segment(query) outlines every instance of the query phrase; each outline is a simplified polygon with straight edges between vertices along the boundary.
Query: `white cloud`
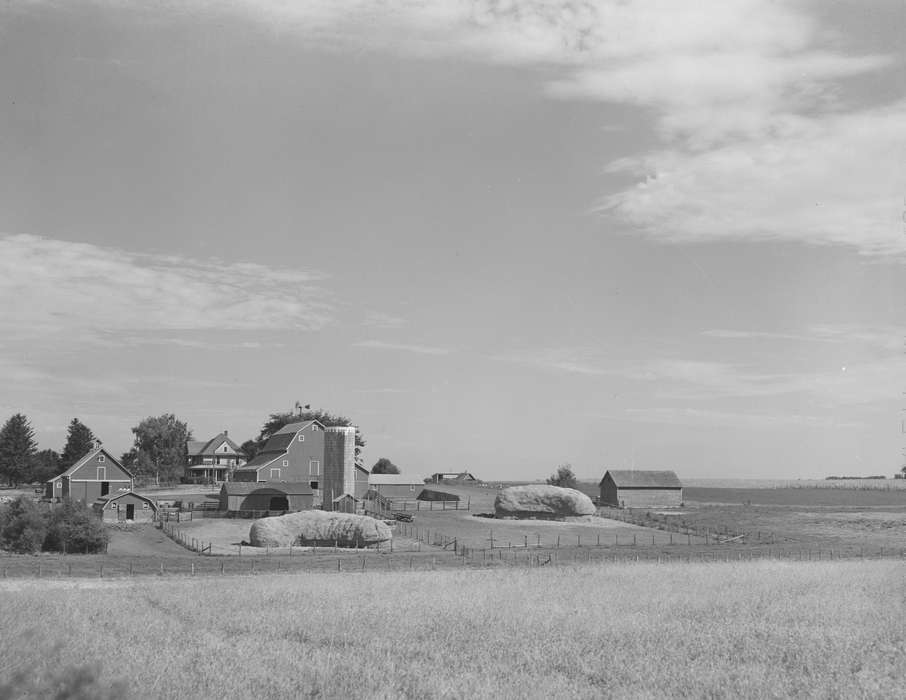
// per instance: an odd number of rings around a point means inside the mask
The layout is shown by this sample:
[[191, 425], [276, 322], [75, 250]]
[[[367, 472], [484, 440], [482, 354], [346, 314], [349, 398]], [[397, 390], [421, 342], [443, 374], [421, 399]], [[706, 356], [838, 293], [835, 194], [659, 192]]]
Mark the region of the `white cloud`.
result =
[[397, 329], [406, 325], [406, 319], [381, 312], [373, 311], [368, 311], [362, 324], [369, 327], [392, 329]]
[[5, 302], [0, 309], [0, 328], [22, 337], [61, 332], [74, 339], [90, 336], [95, 329], [106, 332], [141, 331], [300, 329], [316, 330], [330, 322], [331, 310], [324, 291], [313, 284], [322, 277], [309, 271], [270, 268], [255, 264], [202, 261], [132, 253], [117, 249], [22, 235], [0, 238], [0, 296]]
[[353, 347], [357, 347], [408, 352], [419, 354], [434, 355], [445, 355], [449, 354], [453, 351], [448, 348], [399, 343], [394, 343], [377, 340], [366, 340], [353, 343]]
[[839, 344], [864, 344], [881, 350], [898, 352], [903, 349], [903, 328], [891, 326], [868, 327], [852, 324], [817, 324], [808, 327], [803, 333], [788, 333], [768, 331], [735, 330], [727, 329], [712, 329], [704, 331], [702, 335], [715, 338], [749, 340], [754, 339]]
[[776, 412], [771, 414], [759, 413], [749, 413], [685, 407], [652, 407], [650, 408], [628, 408], [619, 413], [597, 414], [593, 416], [610, 420], [623, 420], [633, 422], [700, 427], [767, 429], [788, 427], [793, 428], [832, 428], [837, 429], [862, 427], [860, 423], [851, 421], [841, 421], [832, 416], [823, 416]]

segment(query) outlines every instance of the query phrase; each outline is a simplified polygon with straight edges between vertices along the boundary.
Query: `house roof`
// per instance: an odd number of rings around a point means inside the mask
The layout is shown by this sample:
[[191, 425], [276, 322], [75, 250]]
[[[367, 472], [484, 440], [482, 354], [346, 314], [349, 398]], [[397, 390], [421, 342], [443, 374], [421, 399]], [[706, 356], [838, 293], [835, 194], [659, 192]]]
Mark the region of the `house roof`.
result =
[[[52, 478], [48, 481], [54, 481], [65, 476], [70, 476], [76, 471], [97, 455], [102, 452], [107, 459], [112, 462], [132, 479], [134, 477], [111, 453], [101, 446], [91, 450], [78, 460], [68, 469], [64, 472]], [[116, 481], [116, 479], [111, 479], [111, 481]]]
[[227, 482], [222, 486], [221, 493], [228, 495], [248, 495], [252, 493], [273, 493], [291, 495], [312, 495], [314, 492], [307, 483], [295, 482]]
[[368, 480], [369, 485], [410, 485], [415, 484], [424, 486], [424, 481], [420, 478], [402, 474], [375, 474], [371, 473]]
[[243, 451], [233, 440], [229, 438], [226, 432], [224, 431], [205, 442], [193, 441], [186, 441], [188, 456], [216, 455], [215, 450], [225, 441], [233, 451], [241, 455], [245, 455]]
[[608, 470], [601, 482], [609, 475], [617, 487], [622, 488], [682, 488], [682, 484], [674, 471], [666, 470], [657, 471], [639, 470]]

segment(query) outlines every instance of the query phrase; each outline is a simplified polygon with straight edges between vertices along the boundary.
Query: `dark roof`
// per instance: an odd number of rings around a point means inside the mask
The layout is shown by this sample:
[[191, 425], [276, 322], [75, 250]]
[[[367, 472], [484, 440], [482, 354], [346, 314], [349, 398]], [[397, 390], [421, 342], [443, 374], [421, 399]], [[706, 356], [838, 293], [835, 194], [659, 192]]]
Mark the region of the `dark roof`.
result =
[[251, 460], [236, 471], [244, 471], [249, 470], [253, 471], [258, 468], [266, 465], [281, 457], [286, 455], [286, 452], [282, 450], [277, 450], [273, 451], [264, 451], [258, 454]]
[[293, 435], [300, 430], [312, 424], [317, 424], [323, 431], [324, 427], [318, 420], [308, 420], [288, 424], [276, 432], [275, 435], [288, 434]]
[[262, 451], [263, 452], [285, 451], [292, 442], [294, 438], [295, 433], [278, 433], [269, 438]]
[[253, 493], [281, 493], [289, 495], [311, 495], [314, 493], [308, 483], [292, 482], [237, 482], [226, 482], [223, 486], [221, 492], [227, 495], [247, 495]]
[[601, 482], [609, 475], [617, 487], [622, 488], [683, 488], [681, 483], [675, 472], [668, 470], [655, 471], [641, 470], [608, 470]]
[[227, 442], [232, 450], [241, 455], [245, 454], [239, 446], [232, 440], [228, 436], [224, 431], [205, 442], [191, 441], [187, 441], [187, 451], [189, 456], [209, 455], [216, 455], [215, 451], [223, 442]]

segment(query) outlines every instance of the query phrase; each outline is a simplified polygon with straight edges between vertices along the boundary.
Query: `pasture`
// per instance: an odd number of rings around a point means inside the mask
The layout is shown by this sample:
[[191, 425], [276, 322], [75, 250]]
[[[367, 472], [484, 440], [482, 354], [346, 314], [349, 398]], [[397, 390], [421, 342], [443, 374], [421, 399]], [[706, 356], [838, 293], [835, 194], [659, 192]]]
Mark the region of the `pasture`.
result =
[[901, 696], [906, 664], [906, 564], [894, 561], [798, 563], [768, 561], [752, 563], [587, 565], [537, 569], [417, 572], [404, 577], [383, 572], [349, 576], [302, 574], [204, 579], [88, 581], [0, 580], [0, 627], [17, 632], [0, 636], [0, 697], [48, 697], [73, 678], [80, 677], [86, 697], [507, 697], [828, 697], [869, 698]]

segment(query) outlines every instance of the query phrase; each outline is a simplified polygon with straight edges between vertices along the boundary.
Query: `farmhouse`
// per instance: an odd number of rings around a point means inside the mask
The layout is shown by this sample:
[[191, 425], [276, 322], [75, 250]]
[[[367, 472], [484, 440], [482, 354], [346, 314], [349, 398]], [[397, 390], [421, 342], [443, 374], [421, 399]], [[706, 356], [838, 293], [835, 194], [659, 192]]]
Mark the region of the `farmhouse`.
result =
[[370, 474], [368, 480], [369, 490], [385, 498], [410, 499], [415, 499], [424, 487], [424, 481], [415, 477], [401, 474]]
[[618, 470], [608, 470], [600, 482], [600, 505], [634, 508], [665, 507], [679, 507], [683, 502], [682, 485], [674, 471]]
[[238, 482], [223, 483], [220, 495], [220, 510], [233, 512], [250, 511], [296, 511], [313, 509], [314, 492], [308, 483], [288, 482], [270, 483]]
[[104, 523], [132, 521], [137, 522], [149, 522], [153, 521], [157, 512], [157, 506], [151, 499], [133, 492], [129, 491], [108, 497], [99, 498], [93, 503], [92, 507]]
[[355, 460], [355, 426], [338, 426], [326, 427], [316, 420], [307, 420], [286, 425], [271, 437], [257, 456], [233, 473], [233, 481], [247, 483], [276, 482], [305, 483], [313, 493], [315, 506], [330, 510], [333, 499], [347, 493], [356, 496], [357, 482], [361, 482], [364, 477], [358, 475]]
[[186, 441], [187, 459], [185, 475], [191, 481], [218, 482], [229, 480], [235, 468], [243, 465], [247, 462], [246, 455], [238, 445], [228, 437], [228, 431], [224, 431], [207, 441]]
[[101, 446], [100, 441], [96, 441], [93, 449], [81, 458], [66, 471], [45, 483], [45, 498], [54, 501], [69, 499], [81, 501], [86, 504], [91, 503], [100, 498], [131, 491], [133, 487], [133, 475], [124, 468], [114, 456]]

